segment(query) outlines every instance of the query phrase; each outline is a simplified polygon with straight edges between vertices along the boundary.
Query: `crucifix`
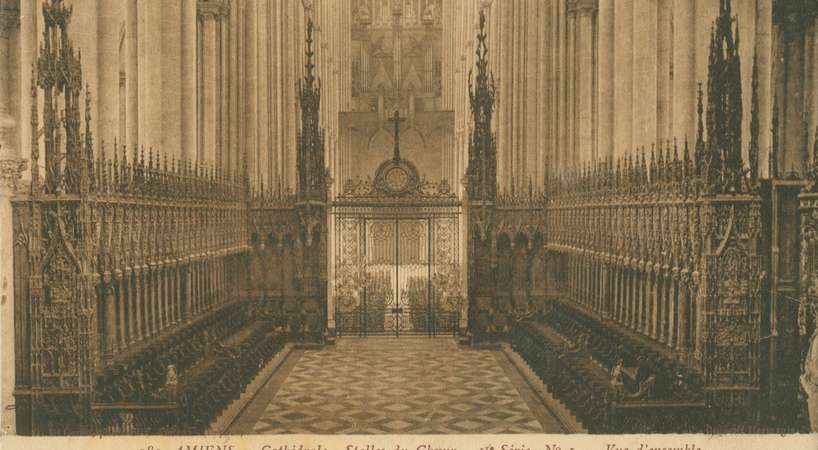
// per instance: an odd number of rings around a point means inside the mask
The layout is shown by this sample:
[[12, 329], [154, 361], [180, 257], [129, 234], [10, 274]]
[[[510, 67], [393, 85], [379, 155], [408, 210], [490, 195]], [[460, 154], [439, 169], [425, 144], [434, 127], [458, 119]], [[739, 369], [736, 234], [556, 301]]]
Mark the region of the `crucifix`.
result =
[[393, 159], [396, 161], [400, 160], [399, 139], [399, 123], [406, 120], [405, 118], [401, 118], [399, 114], [399, 110], [396, 108], [393, 117], [389, 121], [394, 123], [394, 154]]

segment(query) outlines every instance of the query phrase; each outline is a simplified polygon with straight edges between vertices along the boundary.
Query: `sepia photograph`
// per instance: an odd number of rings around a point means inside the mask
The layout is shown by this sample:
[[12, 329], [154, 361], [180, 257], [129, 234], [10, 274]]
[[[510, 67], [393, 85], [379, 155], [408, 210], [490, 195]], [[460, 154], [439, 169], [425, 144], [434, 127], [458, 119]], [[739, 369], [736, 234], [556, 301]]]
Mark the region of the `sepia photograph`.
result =
[[[818, 0], [0, 0], [0, 434], [23, 447], [26, 437], [59, 437], [50, 449], [72, 444], [63, 437], [96, 437], [98, 448], [157, 450], [522, 450], [712, 449], [677, 439], [660, 444], [622, 444], [625, 435], [784, 436], [818, 434]], [[325, 436], [429, 436], [402, 447], [401, 441], [320, 441]], [[608, 441], [554, 445], [542, 435], [606, 435]], [[226, 436], [256, 436], [253, 445], [212, 443]], [[142, 438], [116, 448], [99, 436]], [[526, 435], [534, 444], [487, 439]]]

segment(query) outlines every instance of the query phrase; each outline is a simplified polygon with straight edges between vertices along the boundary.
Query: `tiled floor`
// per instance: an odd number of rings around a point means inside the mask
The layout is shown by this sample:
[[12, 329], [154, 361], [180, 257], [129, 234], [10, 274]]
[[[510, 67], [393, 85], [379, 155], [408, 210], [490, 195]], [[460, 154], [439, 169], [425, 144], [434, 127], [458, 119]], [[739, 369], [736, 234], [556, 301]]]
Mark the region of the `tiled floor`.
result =
[[499, 351], [460, 349], [452, 339], [402, 338], [341, 338], [335, 347], [294, 352], [275, 376], [263, 388], [229, 430], [230, 434], [269, 434], [292, 433], [342, 434], [439, 433], [522, 433], [561, 432], [558, 422], [537, 400], [525, 382]]

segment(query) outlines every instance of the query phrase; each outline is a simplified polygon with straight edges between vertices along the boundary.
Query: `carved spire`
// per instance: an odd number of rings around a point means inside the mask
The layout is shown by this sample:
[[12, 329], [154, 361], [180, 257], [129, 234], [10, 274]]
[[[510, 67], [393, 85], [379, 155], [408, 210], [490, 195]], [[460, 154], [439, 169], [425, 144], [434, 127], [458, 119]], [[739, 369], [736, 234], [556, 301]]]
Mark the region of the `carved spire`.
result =
[[32, 194], [38, 193], [40, 189], [39, 162], [39, 142], [38, 104], [38, 89], [35, 76], [34, 69], [32, 69], [31, 82], [31, 117], [30, 121], [31, 127], [31, 189]]
[[314, 75], [313, 24], [312, 19], [307, 19], [306, 28], [304, 78], [298, 82], [298, 95], [301, 114], [301, 129], [298, 134], [297, 141], [298, 146], [297, 159], [298, 181], [297, 192], [298, 198], [303, 200], [310, 199], [324, 201], [326, 194], [326, 178], [324, 136], [319, 126], [319, 120], [321, 93], [321, 80]]
[[758, 179], [759, 147], [759, 133], [760, 129], [759, 122], [758, 78], [758, 74], [757, 59], [755, 54], [753, 58], [751, 93], [751, 108], [750, 131], [750, 139], [748, 151], [750, 183], [752, 187], [756, 186]]
[[487, 46], [485, 25], [486, 19], [484, 10], [480, 10], [479, 27], [477, 37], [476, 62], [476, 76], [473, 85], [472, 80], [473, 70], [470, 70], [468, 79], [470, 103], [473, 121], [473, 125], [469, 143], [469, 161], [467, 171], [469, 195], [471, 199], [492, 200], [496, 198], [496, 143], [494, 135], [491, 130], [491, 124], [496, 92], [493, 77], [488, 71]]
[[734, 193], [742, 190], [744, 169], [742, 162], [741, 147], [742, 100], [738, 28], [737, 19], [731, 16], [731, 0], [720, 0], [720, 15], [716, 18], [711, 39], [708, 78], [707, 134], [706, 159], [709, 166], [707, 181], [708, 188], [715, 193]]

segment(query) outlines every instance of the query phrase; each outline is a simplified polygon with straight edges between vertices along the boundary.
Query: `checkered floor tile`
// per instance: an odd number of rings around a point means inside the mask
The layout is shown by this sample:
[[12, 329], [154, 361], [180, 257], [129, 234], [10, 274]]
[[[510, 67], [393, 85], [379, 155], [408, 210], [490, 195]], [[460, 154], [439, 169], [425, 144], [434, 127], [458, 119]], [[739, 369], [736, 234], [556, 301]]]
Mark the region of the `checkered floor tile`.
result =
[[530, 433], [543, 432], [543, 427], [501, 367], [493, 351], [461, 349], [450, 339], [406, 338], [391, 339], [375, 338], [363, 339], [343, 338], [332, 348], [305, 351], [284, 380], [249, 432], [260, 434], [301, 433], [333, 434], [464, 433]]

